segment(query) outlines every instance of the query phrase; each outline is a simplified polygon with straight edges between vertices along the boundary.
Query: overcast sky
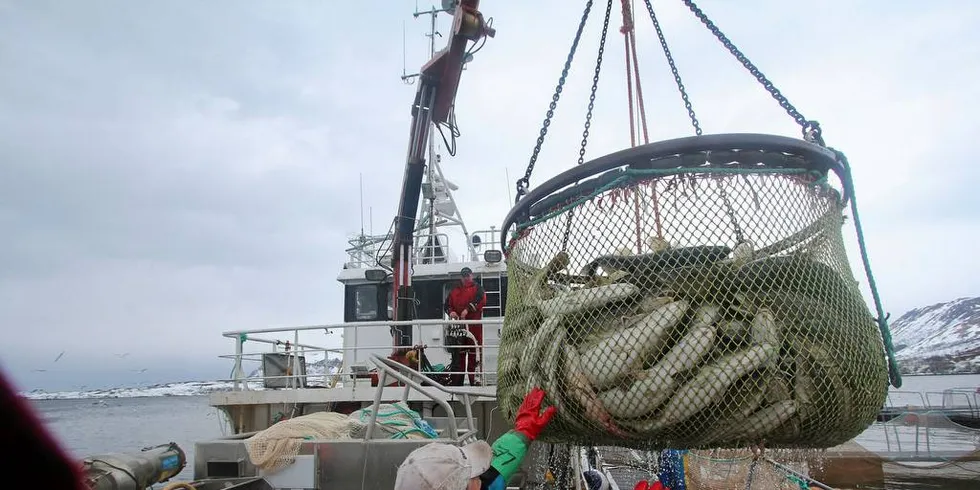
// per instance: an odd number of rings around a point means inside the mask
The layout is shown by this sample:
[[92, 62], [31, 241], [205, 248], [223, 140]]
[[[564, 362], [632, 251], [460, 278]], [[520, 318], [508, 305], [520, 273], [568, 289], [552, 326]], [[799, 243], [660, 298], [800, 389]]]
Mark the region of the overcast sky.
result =
[[[345, 235], [359, 231], [358, 174], [364, 173], [365, 208], [370, 206], [374, 232], [386, 230], [394, 213], [402, 176], [414, 87], [401, 83], [404, 47], [410, 73], [427, 60], [427, 18], [412, 19], [415, 0], [372, 2], [282, 1], [137, 2], [127, 1], [0, 0], [0, 363], [22, 388], [62, 389], [228, 376], [233, 343], [219, 334], [230, 329], [341, 322], [342, 289], [335, 278], [344, 260]], [[980, 294], [980, 255], [972, 250], [980, 237], [977, 151], [980, 60], [980, 3], [965, 1], [872, 1], [700, 0], [701, 7], [808, 118], [820, 120], [828, 143], [846, 152], [852, 164], [869, 250], [885, 305], [895, 318], [913, 307]], [[464, 72], [457, 100], [458, 154], [442, 161], [446, 176], [461, 186], [457, 198], [470, 230], [499, 226], [510, 205], [514, 179], [523, 173], [585, 2], [566, 0], [484, 1], [482, 7], [498, 30]], [[750, 131], [798, 136], [796, 124], [678, 0], [653, 2], [705, 133]], [[575, 163], [605, 3], [597, 1], [534, 176], [533, 186]], [[643, 4], [637, 1], [638, 48], [652, 139], [686, 136], [693, 133]], [[619, 2], [615, 2], [588, 158], [629, 146]], [[860, 272], [851, 226], [846, 227], [854, 267]], [[446, 33], [449, 17], [441, 16], [440, 27]]]

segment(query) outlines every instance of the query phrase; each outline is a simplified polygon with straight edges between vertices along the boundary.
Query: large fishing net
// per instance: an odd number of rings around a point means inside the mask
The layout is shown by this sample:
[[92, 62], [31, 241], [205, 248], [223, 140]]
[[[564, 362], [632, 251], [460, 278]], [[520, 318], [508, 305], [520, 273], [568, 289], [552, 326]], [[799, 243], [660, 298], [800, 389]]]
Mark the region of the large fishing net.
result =
[[269, 473], [278, 471], [294, 462], [304, 441], [318, 439], [349, 439], [363, 434], [365, 426], [347, 415], [334, 412], [318, 412], [281, 421], [261, 431], [245, 440], [245, 448], [253, 465]]
[[[245, 440], [245, 446], [251, 462], [257, 467], [267, 472], [275, 472], [293, 463], [304, 442], [314, 440], [360, 439], [364, 438], [371, 420], [372, 408], [364, 408], [347, 415], [335, 412], [318, 412], [280, 421]], [[438, 437], [438, 433], [414, 411], [409, 409], [403, 402], [388, 404], [379, 404], [375, 424], [373, 439], [434, 439]]]
[[[742, 135], [712, 135], [649, 145], [607, 156], [559, 176], [528, 195], [510, 214], [504, 230], [512, 232], [507, 250], [509, 290], [498, 361], [498, 401], [510, 420], [530, 387], [539, 385], [559, 411], [542, 436], [543, 441], [642, 448], [740, 447], [762, 443], [770, 447], [831, 447], [855, 437], [874, 421], [886, 398], [889, 380], [885, 346], [879, 326], [866, 305], [850, 269], [842, 237], [844, 194], [829, 183], [827, 169], [834, 164], [833, 153], [814, 144], [768, 135], [762, 145]], [[663, 151], [670, 145], [687, 145], [685, 151]], [[728, 150], [718, 149], [721, 138], [732, 143]]]

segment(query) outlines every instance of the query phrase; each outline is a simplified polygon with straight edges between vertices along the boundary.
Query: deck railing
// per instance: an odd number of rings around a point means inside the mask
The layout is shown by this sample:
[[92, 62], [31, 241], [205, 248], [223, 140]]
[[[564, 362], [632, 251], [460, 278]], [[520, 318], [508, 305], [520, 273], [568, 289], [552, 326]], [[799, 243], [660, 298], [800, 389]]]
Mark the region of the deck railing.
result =
[[[370, 383], [370, 379], [358, 378], [359, 373], [351, 370], [351, 365], [362, 365], [351, 361], [364, 357], [364, 361], [371, 360], [372, 351], [400, 348], [411, 349], [420, 345], [425, 348], [464, 349], [471, 346], [440, 343], [420, 343], [394, 346], [390, 343], [375, 345], [359, 345], [356, 340], [358, 331], [366, 329], [390, 332], [393, 326], [412, 326], [413, 339], [422, 339], [422, 327], [453, 325], [461, 327], [481, 323], [485, 329], [502, 325], [503, 317], [492, 317], [476, 320], [447, 320], [441, 319], [398, 321], [373, 321], [229, 331], [222, 334], [234, 341], [234, 354], [218, 356], [234, 360], [234, 365], [230, 379], [233, 390], [249, 389], [247, 382], [252, 381], [264, 382], [268, 380], [287, 379], [287, 388], [299, 388], [305, 385], [310, 386], [310, 381], [320, 377], [325, 387], [335, 387], [342, 379], [346, 387], [360, 383]], [[287, 357], [290, 374], [276, 376], [272, 375], [248, 376], [243, 365], [245, 361], [261, 362], [262, 356], [271, 353], [278, 353]], [[338, 329], [355, 338], [354, 345], [350, 347], [337, 347], [317, 345], [301, 342], [301, 333], [324, 331], [329, 337]], [[484, 343], [478, 350], [479, 366], [474, 372], [485, 386], [495, 385], [496, 366], [488, 366], [486, 362], [487, 352], [494, 357], [500, 345]], [[306, 374], [306, 367], [310, 364], [306, 359], [309, 355], [324, 355], [324, 374]], [[337, 372], [331, 373], [326, 365], [331, 358], [341, 360]], [[245, 351], [246, 344], [265, 346], [264, 350]], [[445, 370], [437, 374], [468, 374], [467, 372]], [[305, 366], [300, 365], [301, 360], [307, 361]], [[357, 354], [367, 352], [362, 357]], [[434, 373], [421, 371], [430, 375]]]
[[921, 392], [914, 391], [894, 390], [889, 392], [885, 409], [894, 409], [932, 411], [943, 411], [949, 413], [957, 413], [973, 417], [980, 418], [980, 388], [974, 387], [960, 387], [941, 390], [933, 390]]
[[[346, 250], [348, 257], [344, 267], [354, 269], [370, 269], [377, 268], [379, 258], [383, 262], [390, 257], [390, 251], [392, 235], [360, 235], [349, 238], [348, 243], [352, 246]], [[449, 241], [449, 235], [445, 233], [430, 233], [422, 232], [415, 235], [414, 240], [412, 264], [417, 265], [435, 256], [437, 252], [448, 253]], [[488, 230], [478, 230], [470, 234], [467, 240], [471, 240], [475, 236], [479, 237], [479, 245], [474, 247], [474, 253], [459, 257], [444, 256], [447, 262], [457, 262], [457, 259], [476, 261], [482, 260], [482, 251], [490, 249], [495, 250], [504, 250], [500, 241], [500, 232], [494, 227]], [[430, 243], [431, 238], [437, 240]], [[382, 258], [377, 255], [382, 252]]]

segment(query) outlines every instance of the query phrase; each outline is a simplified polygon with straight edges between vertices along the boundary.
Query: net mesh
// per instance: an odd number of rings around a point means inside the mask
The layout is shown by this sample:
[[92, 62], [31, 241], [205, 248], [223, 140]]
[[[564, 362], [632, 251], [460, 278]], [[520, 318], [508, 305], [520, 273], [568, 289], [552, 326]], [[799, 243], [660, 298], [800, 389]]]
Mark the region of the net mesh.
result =
[[245, 440], [245, 448], [253, 465], [267, 472], [275, 472], [293, 463], [305, 440], [316, 439], [348, 439], [364, 433], [364, 425], [346, 415], [334, 412], [318, 412], [281, 421]]
[[685, 488], [693, 490], [719, 490], [736, 489], [797, 490], [810, 488], [799, 475], [805, 476], [809, 473], [805, 463], [794, 463], [783, 465], [795, 474], [790, 473], [769, 463], [763, 459], [755, 459], [752, 454], [745, 450], [714, 450], [709, 452], [695, 451], [688, 452], [683, 458]]
[[[734, 448], [763, 443], [768, 447], [827, 448], [850, 440], [871, 424], [887, 396], [888, 374], [883, 340], [849, 267], [841, 232], [844, 201], [823, 174], [791, 165], [747, 166], [741, 165], [690, 165], [669, 169], [618, 169], [534, 204], [548, 211], [530, 221], [517, 223], [507, 252], [508, 298], [498, 360], [498, 400], [504, 414], [513, 421], [520, 402], [533, 385], [542, 387], [558, 412], [541, 437], [543, 441], [642, 448]], [[799, 158], [758, 152], [761, 161]]]

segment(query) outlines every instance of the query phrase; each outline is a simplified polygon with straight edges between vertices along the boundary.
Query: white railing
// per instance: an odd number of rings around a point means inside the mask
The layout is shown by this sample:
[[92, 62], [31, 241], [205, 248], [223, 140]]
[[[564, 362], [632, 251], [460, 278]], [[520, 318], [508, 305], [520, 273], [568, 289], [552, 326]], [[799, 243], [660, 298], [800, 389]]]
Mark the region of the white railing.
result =
[[[223, 336], [234, 340], [235, 354], [218, 356], [235, 360], [230, 380], [233, 384], [233, 390], [249, 389], [246, 382], [287, 379], [289, 388], [300, 388], [312, 378], [322, 377], [324, 385], [334, 388], [341, 379], [348, 379], [355, 387], [359, 379], [350, 368], [350, 359], [358, 359], [359, 352], [383, 349], [410, 349], [421, 346], [425, 349], [434, 348], [457, 349], [473, 348], [472, 346], [423, 343], [412, 345], [358, 345], [356, 341], [357, 332], [363, 329], [390, 331], [393, 326], [412, 326], [413, 339], [422, 339], [421, 327], [432, 326], [483, 324], [484, 328], [503, 324], [503, 317], [493, 317], [476, 320], [446, 320], [442, 319], [399, 321], [372, 321], [232, 331], [224, 332]], [[277, 376], [262, 375], [251, 377], [247, 376], [243, 365], [244, 361], [261, 361], [262, 356], [271, 353], [285, 354], [289, 363], [289, 374]], [[355, 338], [354, 347], [326, 347], [301, 342], [300, 334], [321, 331], [330, 336], [337, 329], [352, 332]], [[489, 375], [496, 375], [495, 365], [488, 371], [485, 360], [487, 351], [496, 354], [499, 348], [497, 344], [484, 344], [478, 348], [478, 369], [473, 371], [485, 386], [492, 386], [496, 383], [485, 383]], [[306, 356], [324, 354], [324, 374], [306, 374], [306, 368], [309, 364]], [[341, 363], [336, 373], [328, 373], [327, 364], [332, 355], [340, 359]], [[266, 350], [245, 352], [245, 343], [272, 346]], [[462, 371], [441, 371], [433, 374], [447, 374], [466, 375], [471, 373]], [[306, 362], [306, 366], [300, 366], [301, 358]]]
[[894, 390], [889, 392], [885, 408], [893, 408], [927, 410], [936, 411], [940, 410], [952, 413], [959, 413], [973, 417], [980, 418], [980, 388], [966, 387], [968, 388], [951, 388], [940, 391], [902, 391]]
[[504, 250], [499, 238], [500, 236], [500, 230], [496, 229], [496, 227], [492, 227], [488, 230], [478, 230], [472, 233], [468, 239], [472, 240], [472, 236], [478, 236], [480, 239], [480, 245], [474, 247], [474, 253], [471, 257], [471, 261], [478, 261], [483, 260], [483, 251], [488, 250], [498, 250], [502, 252]]
[[[390, 260], [390, 250], [393, 234], [387, 235], [360, 235], [347, 239], [351, 247], [346, 250], [348, 257], [344, 267], [353, 269], [370, 268], [378, 268], [378, 260], [386, 264], [386, 257]], [[445, 233], [432, 233], [423, 232], [415, 235], [414, 241], [412, 265], [419, 265], [424, 258], [432, 256], [433, 260], [437, 248], [441, 246], [446, 262], [456, 262], [456, 258], [449, 255], [449, 236]], [[477, 230], [464, 239], [471, 240], [474, 235], [480, 237], [480, 245], [473, 247], [474, 253], [469, 254], [469, 261], [479, 261], [483, 259], [483, 251], [492, 249], [503, 251], [503, 246], [500, 241], [500, 231], [493, 226], [488, 230]], [[427, 244], [433, 236], [438, 243]], [[379, 251], [385, 252], [385, 257], [379, 257]], [[466, 260], [465, 256], [457, 258]]]
[[[449, 254], [449, 238], [447, 234], [443, 233], [437, 233], [435, 234], [428, 234], [416, 235], [414, 250], [414, 255], [412, 259], [412, 264], [414, 265], [428, 261], [428, 263], [435, 263], [439, 260], [446, 262], [453, 262], [452, 258]], [[433, 243], [428, 243], [430, 238], [434, 238]], [[436, 254], [441, 251], [441, 257]]]

